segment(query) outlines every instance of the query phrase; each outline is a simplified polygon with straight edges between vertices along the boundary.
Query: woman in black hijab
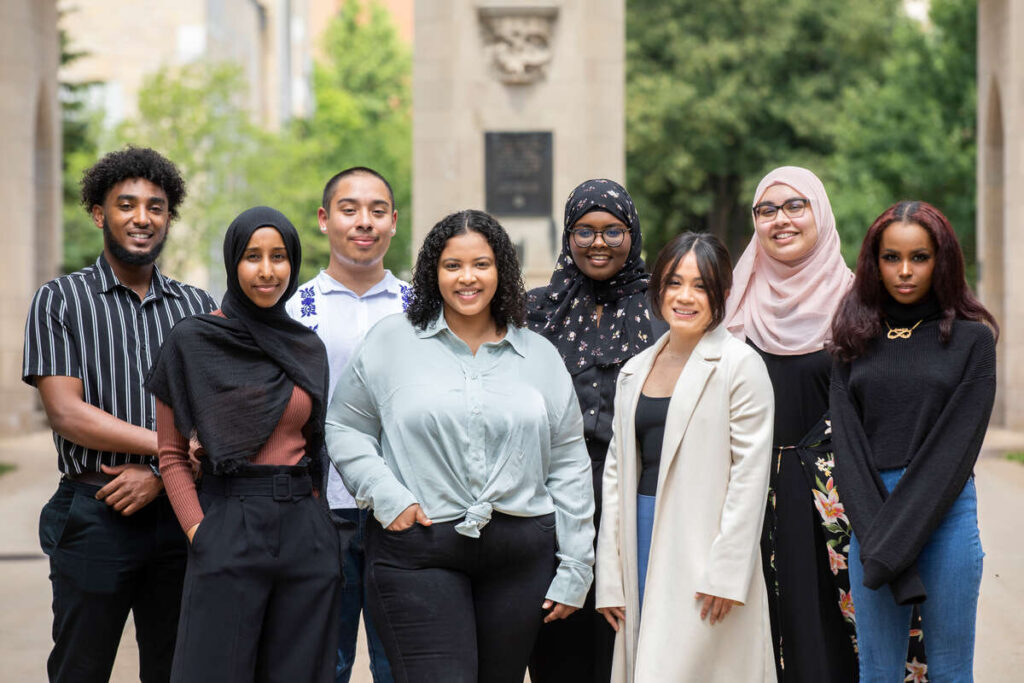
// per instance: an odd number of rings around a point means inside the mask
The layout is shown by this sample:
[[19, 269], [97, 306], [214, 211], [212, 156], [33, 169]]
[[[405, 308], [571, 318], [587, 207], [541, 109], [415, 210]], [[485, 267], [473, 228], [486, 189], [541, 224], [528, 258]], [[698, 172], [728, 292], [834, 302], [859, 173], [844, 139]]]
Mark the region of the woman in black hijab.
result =
[[[182, 320], [166, 339], [147, 382], [156, 399], [160, 469], [170, 501], [191, 543], [172, 673], [173, 681], [333, 680], [340, 576], [340, 537], [325, 508], [312, 494], [321, 480], [327, 369], [326, 352], [318, 336], [287, 316], [283, 305], [296, 290], [301, 254], [298, 234], [285, 216], [270, 207], [255, 207], [240, 214], [228, 228], [223, 246], [228, 288], [219, 311]], [[204, 473], [196, 488], [189, 460], [190, 440], [203, 444], [196, 453]]]
[[[572, 377], [584, 420], [585, 439], [591, 459], [596, 506], [595, 525], [600, 521], [603, 464], [611, 437], [614, 393], [619, 369], [629, 359], [653, 343], [668, 327], [650, 317], [646, 293], [649, 279], [641, 256], [642, 238], [638, 214], [629, 193], [615, 181], [594, 178], [578, 185], [566, 199], [562, 250], [548, 285], [528, 292], [528, 325], [556, 345]], [[594, 593], [591, 589], [584, 607], [565, 620], [543, 625], [531, 658], [530, 677], [534, 683], [577, 681], [608, 683], [610, 675], [615, 632], [594, 608]]]

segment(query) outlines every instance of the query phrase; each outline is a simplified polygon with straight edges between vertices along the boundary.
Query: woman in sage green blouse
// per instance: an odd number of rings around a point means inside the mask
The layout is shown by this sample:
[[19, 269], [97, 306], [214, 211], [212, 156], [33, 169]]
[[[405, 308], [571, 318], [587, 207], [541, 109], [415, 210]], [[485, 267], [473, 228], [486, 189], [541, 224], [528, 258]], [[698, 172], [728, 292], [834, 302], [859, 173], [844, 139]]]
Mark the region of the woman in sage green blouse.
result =
[[524, 291], [514, 247], [502, 227], [487, 213], [469, 210], [446, 216], [426, 237], [414, 270], [412, 297], [405, 315], [389, 316], [371, 329], [339, 379], [327, 416], [327, 438], [330, 455], [359, 506], [374, 510], [366, 541], [368, 606], [382, 638], [397, 681], [521, 682], [540, 623], [564, 618], [582, 605], [592, 580], [594, 499], [582, 420], [571, 379], [555, 347], [525, 327]]

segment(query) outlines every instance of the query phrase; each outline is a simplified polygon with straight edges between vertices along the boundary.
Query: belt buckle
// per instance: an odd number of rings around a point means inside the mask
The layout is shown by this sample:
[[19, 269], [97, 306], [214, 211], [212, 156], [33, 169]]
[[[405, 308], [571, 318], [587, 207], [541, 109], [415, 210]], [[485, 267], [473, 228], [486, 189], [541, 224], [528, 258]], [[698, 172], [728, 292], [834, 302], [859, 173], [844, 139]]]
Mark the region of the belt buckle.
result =
[[284, 501], [288, 501], [292, 499], [291, 482], [291, 476], [287, 474], [277, 474], [272, 476], [272, 482], [273, 500], [279, 502]]

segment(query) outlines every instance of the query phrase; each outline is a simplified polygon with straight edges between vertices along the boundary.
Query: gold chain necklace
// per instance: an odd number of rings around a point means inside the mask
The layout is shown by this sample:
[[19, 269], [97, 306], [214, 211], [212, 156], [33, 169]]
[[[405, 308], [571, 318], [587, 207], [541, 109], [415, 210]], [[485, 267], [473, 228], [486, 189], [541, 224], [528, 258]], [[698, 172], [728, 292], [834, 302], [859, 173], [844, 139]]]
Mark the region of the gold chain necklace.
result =
[[909, 328], [903, 327], [892, 328], [886, 320], [886, 324], [888, 331], [887, 338], [891, 340], [900, 339], [910, 339], [913, 331], [923, 322], [923, 318]]

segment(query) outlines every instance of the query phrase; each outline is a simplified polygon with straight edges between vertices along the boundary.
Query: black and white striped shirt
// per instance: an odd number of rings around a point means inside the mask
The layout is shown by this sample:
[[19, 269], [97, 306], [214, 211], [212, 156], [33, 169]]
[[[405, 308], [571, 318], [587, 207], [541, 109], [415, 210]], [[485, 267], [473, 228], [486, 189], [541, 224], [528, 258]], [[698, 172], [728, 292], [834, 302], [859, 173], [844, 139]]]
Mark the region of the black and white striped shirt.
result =
[[[155, 399], [144, 387], [144, 382], [161, 344], [174, 325], [183, 318], [215, 309], [217, 305], [206, 291], [166, 278], [155, 267], [149, 291], [141, 302], [133, 291], [118, 280], [102, 253], [94, 265], [47, 282], [35, 294], [26, 323], [22, 380], [33, 385], [35, 376], [66, 376], [79, 378], [83, 381], [85, 401], [130, 424], [155, 430]], [[156, 463], [154, 456], [93, 450], [71, 442], [55, 432], [54, 439], [59, 457], [59, 470], [64, 473], [99, 471], [101, 465], [115, 466], [128, 463]]]

